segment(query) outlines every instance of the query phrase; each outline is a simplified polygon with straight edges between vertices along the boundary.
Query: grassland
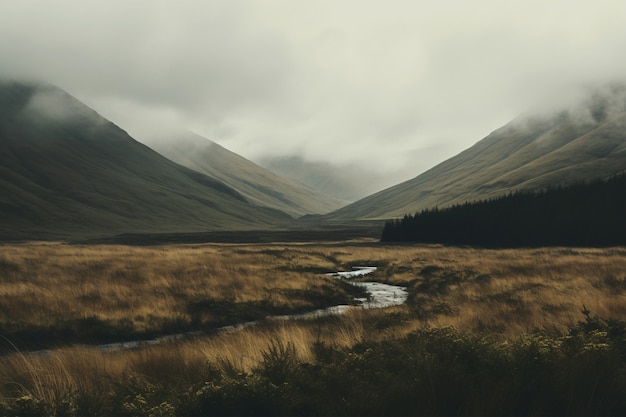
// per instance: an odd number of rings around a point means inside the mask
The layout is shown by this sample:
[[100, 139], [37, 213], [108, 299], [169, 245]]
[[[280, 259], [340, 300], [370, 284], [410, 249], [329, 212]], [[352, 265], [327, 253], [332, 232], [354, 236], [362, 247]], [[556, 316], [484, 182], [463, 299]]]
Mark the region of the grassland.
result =
[[4, 334], [27, 347], [37, 344], [78, 342], [101, 343], [194, 330], [201, 330], [259, 319], [269, 315], [303, 312], [326, 306], [351, 302], [355, 289], [322, 274], [334, 270], [337, 266], [332, 254], [281, 247], [272, 248], [229, 245], [164, 246], [151, 248], [116, 246], [72, 246], [56, 244], [3, 246], [0, 256], [0, 290], [3, 300], [0, 310], [0, 323]]
[[[0, 362], [0, 413], [10, 415], [40, 414], [61, 415], [335, 414], [617, 414], [626, 410], [625, 338], [626, 302], [626, 248], [552, 248], [497, 250], [435, 246], [382, 245], [367, 241], [347, 243], [283, 244], [209, 244], [138, 247], [107, 245], [24, 244], [0, 246], [0, 323], [5, 340]], [[342, 316], [305, 321], [266, 321], [242, 330], [213, 333], [209, 330], [224, 324], [345, 302], [351, 298], [348, 287], [321, 273], [373, 264], [380, 268], [368, 278], [409, 287], [408, 305], [381, 310], [355, 310]], [[197, 337], [124, 351], [105, 351], [85, 344], [198, 329], [209, 331]], [[60, 346], [35, 355], [12, 346]]]

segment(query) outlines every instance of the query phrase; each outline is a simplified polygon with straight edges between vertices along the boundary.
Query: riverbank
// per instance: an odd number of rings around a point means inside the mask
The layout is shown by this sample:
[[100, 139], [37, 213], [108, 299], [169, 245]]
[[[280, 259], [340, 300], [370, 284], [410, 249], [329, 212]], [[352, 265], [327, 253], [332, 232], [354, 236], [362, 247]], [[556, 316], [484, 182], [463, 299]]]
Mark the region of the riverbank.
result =
[[[344, 281], [359, 289], [359, 297], [353, 298], [353, 303], [336, 305], [317, 309], [301, 313], [282, 315], [267, 316], [259, 320], [243, 322], [220, 327], [206, 331], [199, 331], [166, 335], [151, 339], [125, 341], [95, 346], [99, 349], [107, 351], [118, 351], [156, 345], [167, 342], [190, 338], [196, 338], [211, 333], [242, 330], [258, 324], [262, 321], [283, 320], [310, 320], [330, 316], [344, 314], [354, 308], [375, 309], [386, 308], [405, 304], [408, 297], [408, 292], [406, 287], [375, 282], [360, 281], [356, 282]], [[364, 268], [357, 267], [352, 271], [343, 271], [326, 274], [343, 279], [365, 276], [375, 271], [377, 267], [368, 267]], [[38, 351], [33, 354], [45, 353], [45, 351]]]
[[210, 330], [230, 325], [262, 319], [268, 316], [303, 313], [340, 304], [353, 304], [355, 297], [366, 297], [362, 289], [320, 274], [338, 269], [339, 265], [321, 255], [294, 248], [227, 245], [191, 245], [144, 247], [47, 244], [6, 245], [0, 246], [0, 293], [4, 294], [0, 308], [0, 330], [4, 338], [0, 345], [0, 351], [31, 350], [80, 344], [101, 344], [154, 338], [171, 334]]

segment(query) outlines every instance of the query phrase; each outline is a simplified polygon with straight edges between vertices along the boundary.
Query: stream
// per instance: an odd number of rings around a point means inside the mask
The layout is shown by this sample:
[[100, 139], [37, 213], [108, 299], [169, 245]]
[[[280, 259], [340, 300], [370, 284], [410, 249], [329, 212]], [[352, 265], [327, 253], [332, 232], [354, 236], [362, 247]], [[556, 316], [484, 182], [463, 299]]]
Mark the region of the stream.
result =
[[[369, 294], [368, 298], [355, 298], [359, 305], [338, 305], [299, 314], [266, 317], [265, 320], [297, 320], [312, 319], [325, 316], [342, 314], [351, 309], [360, 308], [367, 309], [382, 308], [404, 304], [408, 296], [407, 288], [403, 287], [376, 282], [368, 282], [346, 281], [353, 285], [364, 287]], [[173, 340], [206, 334], [202, 331], [169, 335], [147, 340], [120, 342], [96, 346], [101, 350], [108, 351], [115, 351], [153, 345]], [[356, 267], [351, 271], [330, 273], [326, 274], [337, 279], [347, 280], [369, 274], [376, 271], [377, 267]], [[217, 331], [233, 331], [241, 329], [257, 324], [258, 320], [218, 328]]]
[[[408, 297], [407, 288], [393, 285], [376, 282], [366, 282], [346, 281], [355, 286], [363, 287], [369, 295], [367, 298], [354, 298], [360, 304], [356, 305], [338, 305], [320, 309], [305, 313], [279, 316], [267, 317], [273, 319], [291, 320], [298, 319], [311, 319], [324, 316], [342, 314], [352, 308], [362, 308], [366, 309], [381, 308], [404, 304]], [[339, 272], [325, 274], [334, 278], [345, 280], [366, 275], [375, 271], [377, 267], [355, 267], [353, 271]], [[222, 329], [238, 328], [239, 324], [235, 326], [228, 326]]]

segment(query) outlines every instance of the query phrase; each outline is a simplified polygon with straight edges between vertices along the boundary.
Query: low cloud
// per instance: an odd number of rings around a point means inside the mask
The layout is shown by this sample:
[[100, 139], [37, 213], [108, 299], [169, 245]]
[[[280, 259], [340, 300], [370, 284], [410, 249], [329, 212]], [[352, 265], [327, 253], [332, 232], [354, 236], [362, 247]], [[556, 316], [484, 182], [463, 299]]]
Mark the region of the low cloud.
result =
[[61, 90], [45, 84], [38, 86], [34, 93], [24, 107], [22, 111], [26, 115], [53, 122], [72, 123], [86, 121], [90, 123], [100, 124], [107, 121], [96, 112], [84, 106], [77, 100]]
[[251, 159], [296, 155], [312, 161], [326, 161], [332, 164], [368, 164], [376, 174], [393, 176], [397, 172], [413, 172], [412, 177], [468, 147], [522, 113], [571, 102], [587, 86], [623, 78], [626, 73], [626, 28], [623, 24], [626, 3], [619, 1], [452, 1], [434, 2], [334, 1], [295, 2], [290, 0], [246, 1], [93, 1], [61, 0], [54, 2], [30, 2], [7, 0], [0, 7], [0, 53], [6, 75], [37, 78], [62, 87], [140, 139], [188, 128]]

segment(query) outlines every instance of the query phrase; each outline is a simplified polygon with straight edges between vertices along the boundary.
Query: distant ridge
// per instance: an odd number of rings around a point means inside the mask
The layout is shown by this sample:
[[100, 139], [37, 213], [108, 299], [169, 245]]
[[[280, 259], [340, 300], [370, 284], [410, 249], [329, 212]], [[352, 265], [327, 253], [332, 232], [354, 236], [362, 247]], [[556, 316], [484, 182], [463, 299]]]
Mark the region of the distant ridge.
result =
[[607, 178], [626, 169], [626, 86], [620, 84], [605, 87], [591, 94], [583, 104], [546, 116], [521, 117], [498, 129], [470, 148], [436, 166], [415, 178], [379, 192], [331, 213], [326, 220], [381, 219], [397, 218], [419, 211], [436, 207], [441, 208], [476, 200], [493, 198], [516, 190], [540, 190], [552, 185], [563, 185], [600, 178]]
[[278, 175], [256, 164], [210, 140], [189, 131], [156, 140], [147, 140], [143, 142], [169, 159], [182, 165], [220, 180], [240, 193], [251, 202], [257, 205], [278, 209], [296, 218], [308, 214], [324, 214], [341, 207], [348, 202], [336, 198], [324, 195], [296, 181]]
[[59, 88], [43, 83], [0, 81], [0, 232], [3, 238], [42, 238], [83, 235], [99, 235], [134, 232], [185, 232], [209, 230], [246, 230], [273, 227], [289, 221], [289, 217], [280, 211], [254, 205], [232, 188], [215, 179], [172, 162], [132, 138], [124, 131]]
[[278, 157], [274, 156], [266, 156], [259, 163], [264, 167], [284, 177], [291, 178], [308, 186], [326, 195], [332, 196], [345, 202], [344, 206], [349, 204], [387, 187], [392, 184], [386, 176], [381, 176], [371, 169], [370, 163], [365, 164], [362, 162], [341, 164], [316, 161], [308, 161], [299, 156]]

